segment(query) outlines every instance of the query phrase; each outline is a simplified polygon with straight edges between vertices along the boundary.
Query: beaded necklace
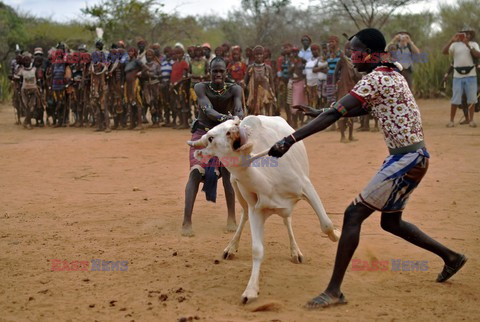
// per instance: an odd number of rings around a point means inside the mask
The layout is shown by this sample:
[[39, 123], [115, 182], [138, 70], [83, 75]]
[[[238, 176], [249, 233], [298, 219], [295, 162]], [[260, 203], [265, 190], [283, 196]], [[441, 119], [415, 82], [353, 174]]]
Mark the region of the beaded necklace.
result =
[[225, 93], [227, 89], [227, 85], [225, 82], [223, 88], [217, 90], [213, 88], [212, 83], [213, 82], [209, 82], [208, 85], [209, 89], [217, 96], [223, 96]]

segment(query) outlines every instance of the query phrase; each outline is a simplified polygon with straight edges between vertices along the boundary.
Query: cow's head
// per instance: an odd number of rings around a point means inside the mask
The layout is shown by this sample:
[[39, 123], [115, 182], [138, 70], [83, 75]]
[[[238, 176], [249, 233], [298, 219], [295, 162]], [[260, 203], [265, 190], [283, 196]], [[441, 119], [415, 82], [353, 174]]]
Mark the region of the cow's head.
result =
[[200, 150], [195, 151], [195, 157], [200, 160], [206, 156], [229, 157], [238, 157], [242, 155], [248, 155], [252, 150], [253, 144], [248, 139], [249, 135], [249, 131], [248, 127], [240, 125], [241, 121], [237, 117], [233, 120], [228, 120], [218, 125], [209, 131], [196, 141], [188, 141], [187, 143], [191, 146], [200, 148]]

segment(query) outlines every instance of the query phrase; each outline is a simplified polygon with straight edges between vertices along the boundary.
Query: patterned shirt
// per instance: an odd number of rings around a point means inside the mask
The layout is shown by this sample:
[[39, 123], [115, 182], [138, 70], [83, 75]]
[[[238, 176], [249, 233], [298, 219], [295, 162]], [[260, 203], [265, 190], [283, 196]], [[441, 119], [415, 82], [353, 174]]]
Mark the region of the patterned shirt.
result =
[[361, 101], [372, 116], [378, 119], [379, 124], [383, 131], [385, 142], [389, 148], [397, 148], [406, 146], [423, 141], [424, 137], [420, 112], [407, 83], [404, 77], [399, 73], [388, 67], [379, 67], [362, 78], [349, 93]]

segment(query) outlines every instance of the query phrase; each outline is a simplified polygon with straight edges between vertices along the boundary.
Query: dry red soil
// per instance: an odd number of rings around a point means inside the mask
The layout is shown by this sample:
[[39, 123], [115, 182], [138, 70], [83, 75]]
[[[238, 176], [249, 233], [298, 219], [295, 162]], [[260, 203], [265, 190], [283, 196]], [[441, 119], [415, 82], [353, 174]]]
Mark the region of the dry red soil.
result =
[[[419, 101], [427, 143], [431, 158], [429, 171], [409, 202], [404, 217], [444, 244], [469, 256], [469, 262], [457, 275], [443, 285], [434, 281], [443, 264], [440, 258], [383, 231], [379, 224], [379, 214], [375, 213], [363, 224], [360, 244], [353, 258], [369, 262], [376, 260], [390, 262], [388, 271], [354, 271], [349, 267], [342, 290], [349, 301], [348, 305], [317, 311], [306, 311], [304, 304], [325, 289], [331, 274], [337, 245], [323, 235], [316, 216], [306, 202], [300, 202], [294, 210], [293, 225], [298, 244], [305, 257], [303, 265], [290, 262], [288, 235], [281, 219], [273, 215], [266, 223], [264, 263], [261, 270], [260, 295], [258, 301], [245, 305], [241, 304], [241, 295], [247, 283], [251, 268], [251, 245], [249, 228], [245, 229], [237, 255], [231, 260], [223, 260], [220, 255], [234, 233], [225, 232], [226, 207], [221, 183], [216, 204], [206, 202], [203, 193], [199, 192], [193, 215], [194, 237], [181, 237], [185, 185], [188, 175], [188, 147], [189, 131], [164, 128], [141, 131], [119, 131], [97, 133], [89, 129], [66, 128], [25, 130], [14, 124], [13, 109], [5, 104], [0, 109], [0, 321], [175, 321], [183, 317], [208, 321], [300, 321], [333, 320], [343, 321], [374, 320], [402, 321], [409, 320], [480, 320], [480, 275], [478, 271], [480, 243], [480, 129], [463, 126], [447, 129], [449, 102], [445, 100]], [[356, 133], [357, 142], [341, 145], [339, 132], [325, 132], [306, 139], [306, 145], [310, 162], [310, 176], [334, 224], [341, 229], [344, 209], [380, 167], [387, 151], [380, 132]], [[127, 271], [92, 271], [92, 259], [129, 262]], [[392, 271], [391, 259], [406, 261], [427, 261], [427, 271]], [[51, 271], [54, 259], [65, 261], [88, 261], [87, 271]], [[241, 208], [237, 202], [237, 222]]]

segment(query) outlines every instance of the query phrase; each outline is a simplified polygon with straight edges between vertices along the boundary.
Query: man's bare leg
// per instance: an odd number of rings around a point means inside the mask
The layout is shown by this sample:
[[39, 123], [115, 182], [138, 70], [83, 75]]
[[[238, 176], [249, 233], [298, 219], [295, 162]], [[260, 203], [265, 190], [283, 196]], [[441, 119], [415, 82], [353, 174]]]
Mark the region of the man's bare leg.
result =
[[475, 104], [471, 104], [471, 106], [469, 108], [469, 123], [470, 127], [476, 127], [476, 123], [475, 125], [473, 118], [474, 119], [475, 108]]
[[353, 125], [353, 119], [349, 118], [348, 120], [347, 118], [347, 124], [349, 131], [349, 140], [350, 142], [354, 141], [358, 141], [357, 140], [355, 137], [354, 139], [353, 132], [354, 123]]
[[236, 230], [237, 226], [236, 227], [235, 208], [235, 193], [230, 181], [230, 174], [228, 170], [224, 167], [220, 167], [221, 177], [222, 175], [222, 181], [225, 193], [228, 213], [226, 231], [232, 232]]
[[186, 186], [185, 193], [185, 199], [184, 218], [182, 226], [182, 236], [193, 236], [192, 223], [191, 219], [194, 205], [200, 182], [202, 181], [202, 175], [198, 169], [193, 169], [190, 173], [188, 181]]
[[454, 127], [454, 120], [458, 106], [453, 104], [451, 104], [451, 106], [450, 121], [447, 125], [447, 127]]
[[353, 202], [345, 211], [342, 231], [337, 250], [333, 273], [330, 281], [325, 291], [320, 295], [311, 300], [307, 303], [307, 307], [312, 309], [325, 307], [331, 305], [347, 303], [340, 289], [346, 271], [353, 255], [359, 243], [360, 232], [363, 221], [373, 213], [373, 210], [360, 203], [353, 205]]
[[452, 266], [458, 261], [461, 255], [449, 249], [430, 237], [413, 224], [402, 220], [402, 212], [395, 213], [382, 213], [381, 220], [381, 226], [384, 230], [404, 239], [409, 242], [417, 246], [434, 253], [443, 259], [445, 263], [445, 265]]
[[345, 133], [346, 129], [346, 119], [342, 118], [344, 119], [340, 119], [337, 123], [338, 123], [338, 127], [340, 131], [341, 135], [341, 139], [340, 142], [342, 143], [346, 143], [350, 142], [346, 139]]

